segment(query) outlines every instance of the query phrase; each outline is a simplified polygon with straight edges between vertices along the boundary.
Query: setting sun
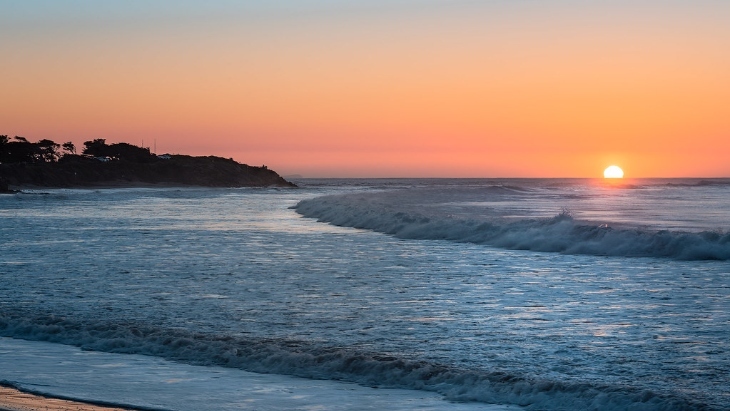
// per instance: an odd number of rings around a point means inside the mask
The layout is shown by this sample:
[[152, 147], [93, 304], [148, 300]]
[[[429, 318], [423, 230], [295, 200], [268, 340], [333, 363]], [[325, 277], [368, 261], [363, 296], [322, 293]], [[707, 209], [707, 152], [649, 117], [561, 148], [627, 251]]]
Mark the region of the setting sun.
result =
[[623, 178], [624, 174], [623, 170], [619, 167], [614, 165], [610, 166], [604, 170], [604, 178]]

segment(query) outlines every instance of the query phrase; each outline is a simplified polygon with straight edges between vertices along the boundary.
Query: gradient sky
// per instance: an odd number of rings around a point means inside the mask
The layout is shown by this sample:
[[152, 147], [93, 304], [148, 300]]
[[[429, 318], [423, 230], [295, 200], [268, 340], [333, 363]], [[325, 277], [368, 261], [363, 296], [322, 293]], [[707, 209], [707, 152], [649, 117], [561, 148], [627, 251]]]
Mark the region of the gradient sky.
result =
[[157, 147], [158, 153], [215, 154], [253, 165], [265, 164], [281, 173], [314, 177], [599, 177], [606, 166], [618, 163], [629, 177], [730, 177], [730, 0], [677, 1], [395, 0], [138, 1], [70, 0], [60, 1], [0, 0], [0, 134], [82, 143], [95, 137]]

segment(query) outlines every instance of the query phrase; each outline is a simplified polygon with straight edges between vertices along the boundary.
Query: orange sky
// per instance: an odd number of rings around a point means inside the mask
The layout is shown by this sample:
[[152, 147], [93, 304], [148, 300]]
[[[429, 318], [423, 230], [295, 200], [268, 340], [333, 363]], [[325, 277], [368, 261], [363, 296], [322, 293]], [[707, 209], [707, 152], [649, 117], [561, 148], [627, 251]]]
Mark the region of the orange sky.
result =
[[599, 177], [608, 164], [619, 164], [629, 177], [730, 177], [730, 1], [618, 1], [576, 2], [400, 0], [383, 1], [273, 0], [265, 5], [243, 5], [233, 1], [195, 2], [191, 1], [121, 2], [114, 4], [75, 0], [67, 2], [39, 1], [0, 5], [0, 133], [81, 143], [94, 137], [157, 146], [157, 152], [222, 155], [253, 165], [265, 164], [283, 174], [300, 174], [310, 177]]

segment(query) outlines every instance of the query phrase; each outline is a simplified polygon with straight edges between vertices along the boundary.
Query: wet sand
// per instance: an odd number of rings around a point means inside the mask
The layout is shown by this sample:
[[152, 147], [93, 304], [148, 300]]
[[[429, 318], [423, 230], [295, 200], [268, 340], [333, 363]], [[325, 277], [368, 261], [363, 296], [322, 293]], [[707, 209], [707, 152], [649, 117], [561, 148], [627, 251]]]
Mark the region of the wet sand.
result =
[[102, 406], [48, 397], [25, 393], [12, 388], [0, 386], [0, 411], [129, 411], [129, 409]]

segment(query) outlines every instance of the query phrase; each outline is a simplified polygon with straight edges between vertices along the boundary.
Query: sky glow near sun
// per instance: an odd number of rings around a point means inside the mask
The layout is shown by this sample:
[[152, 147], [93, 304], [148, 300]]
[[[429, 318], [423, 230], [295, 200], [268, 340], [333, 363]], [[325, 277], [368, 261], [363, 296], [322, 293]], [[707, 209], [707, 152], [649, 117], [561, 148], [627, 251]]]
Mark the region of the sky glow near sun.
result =
[[75, 142], [98, 138], [157, 146], [158, 152], [219, 155], [254, 165], [265, 164], [283, 174], [340, 177], [597, 177], [603, 164], [617, 163], [631, 168], [633, 177], [696, 177], [729, 176], [730, 127], [730, 1], [652, 1], [584, 2], [563, 0], [550, 2], [401, 0], [383, 1], [282, 0], [262, 2], [210, 1], [100, 2], [91, 0], [39, 1], [0, 2], [0, 91], [0, 133]]

